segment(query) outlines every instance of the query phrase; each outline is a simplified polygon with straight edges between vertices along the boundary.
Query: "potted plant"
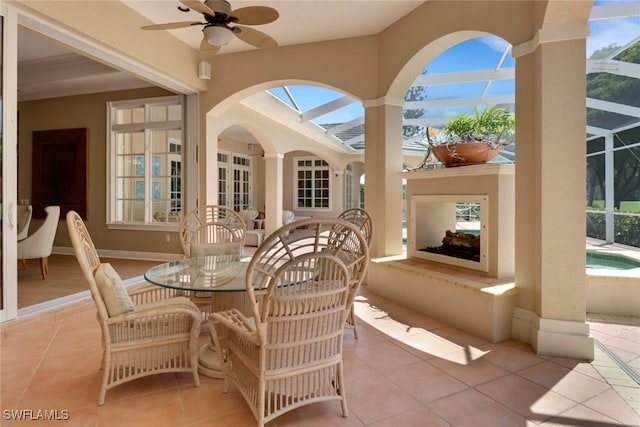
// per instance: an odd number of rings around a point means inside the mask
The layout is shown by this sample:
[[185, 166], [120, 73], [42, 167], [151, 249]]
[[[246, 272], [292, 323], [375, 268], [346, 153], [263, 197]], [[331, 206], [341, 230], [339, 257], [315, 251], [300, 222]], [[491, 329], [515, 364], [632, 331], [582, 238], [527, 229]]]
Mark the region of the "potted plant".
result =
[[514, 114], [504, 108], [494, 106], [485, 108], [481, 113], [475, 106], [473, 114], [459, 114], [449, 120], [438, 135], [432, 140], [427, 130], [427, 139], [429, 143], [429, 149], [439, 161], [443, 163], [445, 167], [451, 167], [480, 164], [486, 163], [501, 151], [503, 147], [513, 141], [515, 122]]

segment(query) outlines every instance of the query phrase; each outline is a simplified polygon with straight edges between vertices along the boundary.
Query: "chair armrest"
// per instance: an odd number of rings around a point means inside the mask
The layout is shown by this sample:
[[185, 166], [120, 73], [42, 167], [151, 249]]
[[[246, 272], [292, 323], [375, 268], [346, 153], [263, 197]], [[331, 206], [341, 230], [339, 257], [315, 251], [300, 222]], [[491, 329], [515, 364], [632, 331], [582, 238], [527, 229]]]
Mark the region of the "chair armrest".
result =
[[112, 342], [117, 343], [146, 340], [157, 338], [190, 333], [197, 337], [200, 331], [202, 314], [195, 304], [185, 297], [176, 297], [165, 300], [140, 305], [132, 312], [109, 318], [107, 320]]
[[215, 327], [215, 323], [222, 325], [231, 331], [239, 334], [245, 337], [252, 342], [258, 344], [256, 327], [255, 326], [255, 322], [248, 318], [237, 309], [232, 309], [226, 311], [216, 312], [212, 313], [209, 319], [209, 325], [211, 330]]
[[157, 286], [146, 283], [143, 283], [127, 288], [127, 291], [133, 302], [136, 306], [164, 300], [178, 296], [181, 296], [180, 291], [174, 289]]

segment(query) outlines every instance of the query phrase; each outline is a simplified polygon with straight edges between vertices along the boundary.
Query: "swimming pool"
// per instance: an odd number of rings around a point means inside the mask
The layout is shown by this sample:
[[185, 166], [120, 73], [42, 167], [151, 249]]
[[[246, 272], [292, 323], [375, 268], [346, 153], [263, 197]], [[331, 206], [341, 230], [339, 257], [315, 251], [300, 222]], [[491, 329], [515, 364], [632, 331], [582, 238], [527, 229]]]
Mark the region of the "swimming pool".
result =
[[587, 308], [587, 313], [596, 313], [627, 316], [640, 317], [640, 274], [640, 258], [633, 253], [629, 255], [602, 251], [589, 250], [587, 254], [586, 286]]
[[587, 251], [586, 256], [586, 268], [591, 269], [620, 270], [627, 270], [636, 268], [640, 268], [640, 260], [638, 260], [622, 255], [607, 253]]

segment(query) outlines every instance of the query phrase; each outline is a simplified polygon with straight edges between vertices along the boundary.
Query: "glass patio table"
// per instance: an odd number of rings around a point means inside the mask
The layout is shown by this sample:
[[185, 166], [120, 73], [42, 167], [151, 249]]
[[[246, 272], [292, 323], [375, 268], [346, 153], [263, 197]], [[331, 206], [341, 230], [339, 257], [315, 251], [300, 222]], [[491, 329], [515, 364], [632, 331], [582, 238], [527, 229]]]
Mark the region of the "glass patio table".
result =
[[[245, 272], [251, 258], [238, 255], [216, 255], [192, 258], [185, 258], [181, 260], [167, 262], [153, 267], [145, 272], [144, 277], [148, 282], [155, 285], [178, 290], [199, 293], [211, 293], [212, 312], [236, 308], [246, 314], [249, 308], [246, 298]], [[216, 378], [223, 378], [219, 354], [211, 338], [208, 343], [202, 346], [199, 351], [198, 369], [201, 374]]]

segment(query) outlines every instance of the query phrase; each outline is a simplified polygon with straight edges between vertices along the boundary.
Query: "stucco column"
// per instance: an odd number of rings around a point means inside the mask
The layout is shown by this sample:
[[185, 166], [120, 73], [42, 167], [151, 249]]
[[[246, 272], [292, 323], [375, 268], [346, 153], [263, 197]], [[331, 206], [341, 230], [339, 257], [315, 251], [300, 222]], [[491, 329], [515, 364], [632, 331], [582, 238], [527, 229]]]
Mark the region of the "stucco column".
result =
[[375, 229], [374, 239], [372, 243], [371, 256], [375, 257], [402, 254], [402, 179], [400, 175], [402, 168], [402, 144], [403, 100], [392, 102], [383, 99], [364, 101], [365, 113], [365, 209], [371, 214]]
[[266, 235], [269, 235], [279, 228], [282, 224], [283, 196], [283, 161], [284, 157], [283, 153], [269, 152], [264, 154], [265, 166], [265, 221], [264, 223]]
[[513, 336], [522, 341], [529, 342], [539, 354], [584, 358], [593, 358], [593, 343], [586, 320], [585, 225], [585, 184], [586, 180], [585, 141], [586, 116], [585, 73], [586, 68], [585, 39], [589, 27], [582, 29], [571, 28], [571, 34], [555, 33], [556, 38], [552, 40], [542, 34], [534, 41], [512, 48], [516, 60], [516, 153], [516, 284], [518, 288], [517, 306], [514, 313]]
[[214, 117], [206, 115], [203, 123], [200, 125], [205, 127], [201, 131], [204, 136], [205, 134], [204, 143], [199, 144], [198, 157], [198, 178], [199, 184], [198, 201], [197, 205], [200, 206], [218, 204], [218, 137], [220, 133], [218, 123]]
[[345, 174], [343, 170], [332, 170], [333, 178], [331, 197], [332, 210], [335, 212], [340, 212], [344, 210], [344, 195], [345, 191], [344, 176]]

